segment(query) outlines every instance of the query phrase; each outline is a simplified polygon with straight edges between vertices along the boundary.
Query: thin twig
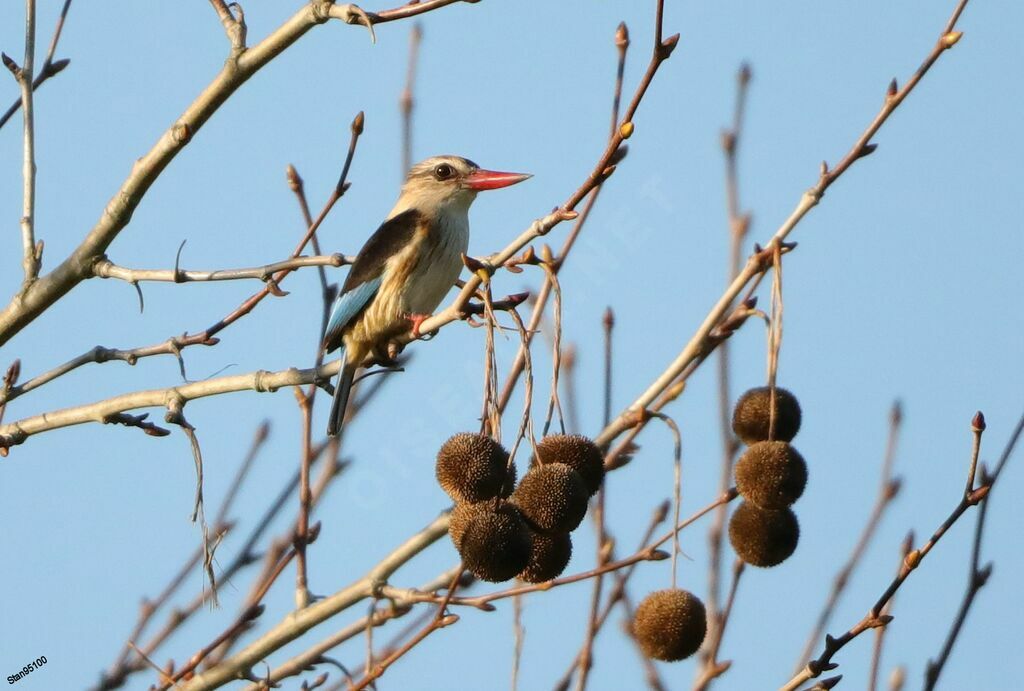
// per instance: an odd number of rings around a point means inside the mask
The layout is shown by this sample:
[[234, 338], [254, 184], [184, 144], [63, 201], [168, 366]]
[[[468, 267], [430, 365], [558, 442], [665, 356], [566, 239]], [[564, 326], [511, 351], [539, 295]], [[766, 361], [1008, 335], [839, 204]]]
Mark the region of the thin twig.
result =
[[[44, 60], [32, 84], [32, 91], [38, 90], [43, 83], [65, 69], [71, 60], [63, 59], [54, 61], [53, 58], [63, 29], [64, 23], [70, 7], [71, 0], [65, 0], [60, 13]], [[22, 106], [22, 98], [18, 97], [2, 116], [0, 114], [0, 129]]]
[[[526, 351], [542, 320], [551, 292], [551, 284], [546, 275], [545, 280], [538, 292], [528, 328], [530, 338], [525, 345], [521, 346], [509, 371], [499, 399], [499, 409], [504, 410], [513, 393], [525, 363]], [[619, 134], [619, 114], [624, 76], [625, 62], [630, 43], [627, 25], [623, 22], [617, 27], [614, 40], [618, 56], [611, 114], [611, 128], [609, 134], [609, 142]], [[556, 275], [563, 267], [596, 202], [602, 188], [600, 182], [588, 196], [582, 210], [576, 219], [560, 250], [553, 268]], [[627, 146], [623, 145], [616, 150], [619, 161], [625, 154]]]
[[[749, 65], [743, 64], [738, 73], [732, 126], [721, 134], [721, 144], [725, 160], [725, 184], [730, 246], [727, 283], [734, 281], [740, 270], [741, 249], [750, 227], [750, 216], [740, 211], [737, 154], [741, 139], [747, 93], [750, 80]], [[732, 469], [741, 445], [731, 429], [732, 396], [731, 392], [729, 348], [727, 339], [718, 346], [718, 399], [720, 432], [722, 440], [722, 455], [720, 467], [719, 491], [724, 492], [731, 485]], [[721, 625], [721, 613], [719, 609], [719, 591], [721, 586], [722, 557], [727, 510], [724, 506], [718, 509], [708, 532], [709, 556], [706, 608], [711, 640], [715, 639], [716, 629]], [[700, 655], [698, 679], [703, 679], [720, 667], [711, 652], [712, 646], [705, 646]], [[712, 677], [704, 685], [709, 685]]]
[[422, 38], [422, 23], [415, 22], [410, 32], [408, 60], [405, 85], [400, 97], [400, 109], [402, 117], [402, 176], [412, 167], [412, 134], [415, 80], [418, 62], [419, 50]]
[[[594, 621], [593, 628], [595, 638], [615, 607], [621, 602], [625, 596], [627, 582], [635, 571], [637, 565], [633, 564], [622, 570], [615, 572], [613, 586], [603, 606]], [[638, 550], [644, 548], [651, 539], [655, 531], [668, 515], [669, 501], [660, 504], [654, 511], [651, 519], [639, 543]], [[577, 669], [585, 651], [581, 648], [566, 671], [561, 678], [554, 686], [555, 690], [563, 691], [568, 688]]]
[[[872, 659], [869, 674], [869, 680], [868, 691], [876, 691], [881, 664], [883, 646], [888, 626], [875, 628], [875, 635], [872, 653]], [[913, 531], [909, 531], [900, 548], [900, 564], [901, 566], [913, 547], [914, 539]], [[886, 616], [890, 614], [895, 600], [894, 596], [885, 606], [882, 613]]]
[[22, 292], [26, 291], [37, 278], [42, 248], [36, 246], [35, 235], [35, 208], [36, 178], [33, 92], [36, 9], [35, 0], [26, 0], [25, 45], [23, 62], [20, 68], [4, 54], [3, 61], [15, 77], [20, 88], [23, 117], [23, 201], [21, 222], [24, 278]]
[[[599, 445], [608, 443], [623, 432], [635, 426], [638, 414], [647, 409], [660, 394], [668, 389], [691, 364], [707, 356], [712, 339], [712, 333], [730, 311], [734, 301], [748, 284], [764, 272], [766, 255], [763, 251], [754, 254], [744, 268], [719, 299], [691, 339], [669, 367], [595, 440]], [[889, 93], [878, 113], [840, 162], [832, 170], [824, 163], [817, 182], [802, 195], [797, 205], [773, 236], [767, 247], [782, 243], [811, 209], [819, 203], [826, 191], [857, 161], [873, 152], [877, 146], [869, 142], [895, 110], [912, 91], [944, 52], [954, 46], [960, 37], [960, 33], [947, 31], [941, 35], [925, 60], [903, 87]]]
[[[599, 575], [594, 580], [592, 588], [587, 627], [583, 645], [576, 659], [579, 670], [576, 687], [579, 691], [585, 688], [592, 664], [592, 651], [594, 642], [603, 621], [599, 621], [604, 578]], [[613, 544], [608, 535], [605, 522], [605, 502], [606, 484], [602, 481], [593, 505], [592, 517], [595, 528], [596, 542], [596, 564], [601, 567], [614, 557]], [[603, 425], [608, 425], [611, 415], [612, 371], [612, 336], [614, 328], [614, 313], [609, 306], [604, 313], [602, 321], [604, 341], [604, 372]], [[620, 51], [620, 67], [624, 58], [624, 47]], [[619, 31], [625, 31], [623, 23]]]
[[[960, 606], [938, 657], [929, 661], [926, 667], [924, 690], [930, 691], [934, 688], [949, 658], [953, 648], [965, 622], [969, 610], [979, 590], [984, 587], [993, 570], [992, 561], [982, 566], [980, 555], [989, 500], [986, 496], [979, 509], [972, 546], [967, 585]], [[974, 434], [974, 447], [972, 451], [972, 463], [966, 492], [972, 492], [977, 464], [977, 459], [981, 436], [985, 428], [984, 418], [979, 411], [972, 423], [972, 430]], [[988, 476], [983, 466], [981, 474], [982, 485], [991, 485], [1010, 455], [1005, 450], [992, 476]], [[1014, 432], [1014, 441], [1019, 436], [1024, 425], [1023, 415]]]
[[822, 635], [854, 571], [859, 564], [887, 508], [896, 497], [901, 487], [901, 480], [893, 476], [892, 472], [897, 444], [902, 422], [902, 410], [898, 400], [892, 406], [889, 418], [889, 432], [882, 464], [879, 487], [874, 505], [858, 539], [849, 556], [834, 578], [830, 593], [817, 618], [814, 626], [808, 637], [796, 666], [794, 673], [798, 672], [806, 663]]
[[907, 579], [939, 541], [968, 509], [984, 501], [998, 478], [999, 473], [1011, 455], [1024, 428], [1024, 415], [1022, 415], [1003, 451], [995, 473], [986, 478], [987, 482], [973, 490], [962, 495], [958, 504], [922, 547], [910, 551], [904, 560], [897, 575], [865, 616], [845, 633], [837, 638], [826, 634], [826, 643], [823, 651], [782, 687], [782, 691], [793, 691], [805, 682], [837, 667], [831, 660], [838, 651], [866, 630], [886, 625], [892, 618], [881, 613], [883, 609]]

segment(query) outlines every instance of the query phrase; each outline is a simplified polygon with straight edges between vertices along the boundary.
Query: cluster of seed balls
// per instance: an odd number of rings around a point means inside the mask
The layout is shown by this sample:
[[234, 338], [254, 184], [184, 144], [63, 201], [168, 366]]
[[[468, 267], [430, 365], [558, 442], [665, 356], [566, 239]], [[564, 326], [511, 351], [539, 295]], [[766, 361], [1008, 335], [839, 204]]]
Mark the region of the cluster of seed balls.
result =
[[737, 489], [744, 500], [734, 512], [729, 525], [730, 542], [739, 557], [748, 564], [760, 567], [771, 567], [780, 564], [795, 551], [799, 537], [799, 524], [790, 506], [803, 494], [809, 472], [803, 457], [790, 443], [799, 430], [801, 422], [801, 407], [793, 394], [782, 388], [775, 389], [774, 429], [770, 430], [771, 391], [767, 386], [749, 390], [740, 397], [734, 409], [732, 424], [734, 432], [748, 447], [736, 463], [734, 474]]
[[449, 533], [466, 569], [484, 581], [502, 582], [514, 577], [530, 583], [546, 582], [561, 574], [569, 562], [572, 551], [571, 532], [578, 527], [586, 513], [589, 499], [600, 487], [604, 477], [603, 453], [591, 440], [583, 436], [558, 434], [544, 437], [537, 446], [530, 468], [516, 487], [516, 468], [509, 463], [509, 453], [498, 443], [484, 434], [459, 433], [447, 440], [437, 454], [436, 474], [439, 484], [456, 503], [451, 515]]
[[[795, 551], [799, 535], [799, 527], [795, 514], [788, 508], [802, 495], [807, 479], [807, 467], [802, 457], [790, 443], [799, 430], [802, 415], [797, 400], [788, 390], [776, 388], [774, 429], [770, 429], [771, 394], [768, 387], [750, 389], [737, 402], [733, 416], [733, 430], [748, 447], [737, 463], [735, 469], [736, 486], [744, 500], [734, 513], [729, 526], [730, 542], [741, 559], [755, 566], [770, 567], [781, 563]], [[651, 593], [638, 605], [631, 630], [647, 657], [665, 661], [683, 660], [698, 651], [706, 634], [706, 611], [702, 601], [690, 592], [679, 588], [672, 588]]]

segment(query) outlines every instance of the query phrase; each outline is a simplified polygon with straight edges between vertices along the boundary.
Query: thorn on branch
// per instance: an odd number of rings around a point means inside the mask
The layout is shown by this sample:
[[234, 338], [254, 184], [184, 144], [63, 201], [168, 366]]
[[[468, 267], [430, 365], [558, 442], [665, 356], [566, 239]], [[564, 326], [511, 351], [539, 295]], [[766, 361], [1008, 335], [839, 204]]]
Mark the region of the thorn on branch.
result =
[[373, 22], [368, 14], [362, 9], [356, 5], [352, 4], [342, 5], [336, 5], [332, 4], [328, 10], [328, 16], [332, 18], [339, 19], [350, 25], [364, 25], [369, 31], [372, 43], [376, 44], [376, 37]]
[[182, 283], [186, 281], [183, 273], [180, 268], [180, 260], [183, 249], [188, 240], [183, 238], [176, 253], [175, 261], [173, 271], [173, 279], [174, 283]]

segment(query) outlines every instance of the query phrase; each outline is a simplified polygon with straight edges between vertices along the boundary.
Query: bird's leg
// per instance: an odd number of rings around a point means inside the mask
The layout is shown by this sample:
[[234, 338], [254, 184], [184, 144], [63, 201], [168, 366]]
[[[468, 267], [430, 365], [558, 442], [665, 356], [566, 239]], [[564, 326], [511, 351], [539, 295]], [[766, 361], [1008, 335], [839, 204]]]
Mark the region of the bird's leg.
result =
[[420, 328], [423, 322], [430, 318], [431, 314], [408, 313], [403, 316], [411, 322], [411, 331], [413, 339], [418, 339], [421, 337]]

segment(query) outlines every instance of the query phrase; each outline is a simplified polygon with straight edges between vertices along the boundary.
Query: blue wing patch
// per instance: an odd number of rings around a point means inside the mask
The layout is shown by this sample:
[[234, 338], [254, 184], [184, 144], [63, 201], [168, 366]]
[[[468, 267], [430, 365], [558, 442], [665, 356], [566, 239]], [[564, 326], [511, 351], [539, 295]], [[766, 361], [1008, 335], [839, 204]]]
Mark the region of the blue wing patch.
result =
[[382, 282], [382, 275], [354, 287], [339, 296], [334, 303], [325, 334], [324, 343], [328, 351], [332, 350], [340, 345], [341, 332], [355, 316], [366, 307], [376, 294]]

